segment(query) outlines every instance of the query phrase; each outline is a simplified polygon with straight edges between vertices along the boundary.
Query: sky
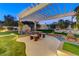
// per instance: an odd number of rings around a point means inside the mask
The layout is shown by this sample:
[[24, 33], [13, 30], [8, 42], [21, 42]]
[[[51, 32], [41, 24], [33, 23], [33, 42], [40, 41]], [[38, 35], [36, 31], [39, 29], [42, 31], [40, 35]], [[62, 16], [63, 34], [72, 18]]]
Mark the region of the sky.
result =
[[[20, 12], [22, 12], [24, 9], [28, 8], [29, 6], [31, 6], [31, 3], [0, 3], [0, 19], [2, 21], [4, 20], [4, 15], [11, 15], [17, 18], [16, 20], [18, 20], [18, 16]], [[45, 8], [42, 11], [44, 13], [50, 16], [51, 15], [63, 14], [63, 13], [67, 13], [73, 11], [76, 7], [79, 6], [79, 3], [73, 3], [72, 5], [71, 3], [65, 3], [65, 4], [63, 3], [62, 5], [61, 3], [57, 3], [58, 4], [54, 3], [52, 4], [52, 7], [50, 7], [50, 5], [47, 8]], [[59, 20], [59, 19], [68, 19], [71, 20], [71, 16], [68, 16], [69, 17], [57, 18], [57, 19], [47, 20], [47, 21], [41, 21], [40, 23], [43, 24], [47, 23], [48, 24], [52, 23], [52, 22], [56, 22], [56, 20]], [[51, 12], [49, 13], [48, 9], [50, 9]], [[47, 12], [45, 10], [47, 10]], [[75, 20], [75, 17], [74, 20]], [[65, 6], [65, 7], [64, 7]], [[39, 12], [40, 12], [40, 11]], [[48, 12], [48, 13], [47, 13]]]
[[[43, 24], [51, 24], [55, 22], [58, 22], [60, 19], [72, 21], [72, 17], [73, 16], [68, 16], [66, 17], [58, 18], [50, 20], [45, 21], [41, 21], [38, 23]], [[76, 22], [76, 17], [73, 18], [74, 19], [73, 22]]]
[[30, 6], [30, 4], [18, 3], [0, 3], [0, 20], [4, 21], [2, 20], [4, 20], [4, 15], [11, 15], [17, 18], [19, 13], [29, 6]]

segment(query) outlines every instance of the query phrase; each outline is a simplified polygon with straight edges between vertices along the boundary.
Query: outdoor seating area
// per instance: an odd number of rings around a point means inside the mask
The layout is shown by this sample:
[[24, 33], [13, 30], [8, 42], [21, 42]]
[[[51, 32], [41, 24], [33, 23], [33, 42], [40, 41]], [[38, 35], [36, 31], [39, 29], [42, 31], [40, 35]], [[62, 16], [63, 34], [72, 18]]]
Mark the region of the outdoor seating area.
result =
[[[4, 18], [4, 20], [0, 22], [0, 56], [70, 56], [74, 55], [79, 56], [79, 51], [78, 53], [79, 47], [79, 20], [78, 22], [79, 18], [79, 13], [78, 15], [79, 8], [79, 4], [72, 4], [68, 3], [64, 4], [60, 3], [61, 4], [57, 3], [26, 3], [28, 4], [24, 3], [26, 4], [20, 4], [24, 6], [24, 9], [22, 6], [18, 6], [22, 8], [22, 10], [20, 10], [17, 12], [18, 16], [13, 15], [15, 16], [14, 17], [11, 15], [6, 15], [2, 18]], [[14, 6], [17, 4], [12, 4], [12, 6]], [[70, 6], [74, 8], [72, 8], [70, 10]], [[12, 12], [15, 13], [15, 12], [16, 11]], [[9, 4], [8, 6], [10, 6]], [[20, 9], [19, 7], [18, 9]], [[59, 9], [60, 7], [60, 11]], [[68, 9], [65, 9], [66, 8]]]
[[30, 39], [33, 40], [34, 38], [34, 41], [38, 41], [40, 39], [45, 38], [45, 34], [43, 33], [39, 33], [35, 34], [31, 34], [30, 36]]
[[[72, 22], [68, 20], [64, 21], [62, 20], [64, 19], [60, 19], [58, 22], [58, 24], [57, 22], [55, 26], [55, 24], [51, 25], [46, 24], [44, 25], [47, 25], [47, 27], [45, 26], [43, 29], [42, 26], [39, 22], [43, 20], [51, 19], [60, 18], [68, 16], [72, 16], [72, 20], [73, 18], [76, 13], [73, 12], [73, 11], [69, 13], [56, 15], [55, 17], [55, 15], [50, 17], [48, 15], [45, 15], [48, 16], [47, 18], [45, 17], [46, 18], [41, 17], [44, 16], [44, 15], [41, 14], [42, 13], [44, 12], [39, 11], [44, 9], [42, 8], [46, 8], [49, 7], [50, 4], [38, 4], [38, 5], [29, 11], [30, 10], [26, 10], [30, 13], [28, 13], [25, 11], [23, 11], [23, 12], [19, 14], [19, 33], [22, 29], [25, 30], [24, 33], [26, 32], [27, 35], [28, 30], [30, 34], [29, 35], [30, 38], [29, 38], [31, 41], [40, 42], [41, 39], [41, 41], [47, 38], [48, 36], [49, 38], [49, 39], [54, 40], [53, 39], [53, 38], [51, 39], [51, 38], [52, 37], [56, 38], [59, 42], [60, 40], [60, 43], [63, 42], [70, 42], [78, 44], [79, 42], [79, 41], [78, 37], [75, 36], [79, 36], [75, 34], [77, 33], [74, 31], [77, 31], [73, 29], [76, 27], [71, 28], [72, 24], [71, 26], [71, 23], [68, 22]], [[26, 18], [26, 22], [27, 21], [31, 22], [29, 21], [33, 22], [32, 25], [27, 25], [27, 27], [23, 27], [25, 26], [25, 22], [23, 25], [23, 23], [25, 20]], [[41, 25], [39, 27], [41, 28], [38, 28], [37, 24]], [[41, 15], [39, 19], [39, 16], [38, 18], [39, 14], [42, 15], [42, 16]], [[54, 28], [52, 30], [52, 25]], [[29, 28], [30, 27], [30, 29], [27, 30], [27, 28]], [[63, 46], [65, 45], [63, 44], [61, 45]], [[61, 44], [59, 44], [58, 48], [60, 45]], [[70, 55], [73, 54], [72, 52]], [[52, 3], [51, 6], [53, 5]], [[32, 26], [33, 24], [33, 27], [30, 26]], [[47, 11], [49, 11], [48, 9]], [[22, 27], [21, 25], [22, 23]], [[73, 25], [73, 22], [72, 23]], [[32, 29], [34, 30], [31, 30]], [[63, 47], [62, 48], [63, 50]]]

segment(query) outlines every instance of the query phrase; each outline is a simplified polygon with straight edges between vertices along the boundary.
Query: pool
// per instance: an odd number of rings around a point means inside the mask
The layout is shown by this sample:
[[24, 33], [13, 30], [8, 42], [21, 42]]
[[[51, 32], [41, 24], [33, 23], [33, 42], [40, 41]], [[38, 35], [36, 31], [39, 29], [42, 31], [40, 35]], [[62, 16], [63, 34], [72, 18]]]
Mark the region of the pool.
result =
[[57, 39], [61, 41], [64, 41], [66, 39], [62, 36], [56, 36]]

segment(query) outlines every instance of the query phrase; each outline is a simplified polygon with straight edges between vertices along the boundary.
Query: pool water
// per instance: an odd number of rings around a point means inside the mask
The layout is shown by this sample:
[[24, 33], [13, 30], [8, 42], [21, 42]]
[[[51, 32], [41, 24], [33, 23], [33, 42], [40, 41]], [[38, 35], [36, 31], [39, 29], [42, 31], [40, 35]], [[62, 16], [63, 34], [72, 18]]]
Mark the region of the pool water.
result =
[[63, 36], [56, 36], [57, 39], [61, 41], [65, 40]]

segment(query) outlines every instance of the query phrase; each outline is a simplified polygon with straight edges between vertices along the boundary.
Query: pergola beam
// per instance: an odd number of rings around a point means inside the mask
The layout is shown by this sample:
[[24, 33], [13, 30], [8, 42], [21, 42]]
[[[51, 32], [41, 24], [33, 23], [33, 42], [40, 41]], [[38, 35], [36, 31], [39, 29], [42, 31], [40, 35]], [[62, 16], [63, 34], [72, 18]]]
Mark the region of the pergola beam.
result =
[[30, 9], [31, 10], [24, 11], [21, 13], [19, 15], [20, 18], [26, 17], [30, 15], [39, 10], [47, 6], [49, 4], [47, 3], [42, 3], [44, 4], [40, 4]]
[[72, 16], [76, 15], [76, 12], [71, 12], [69, 13], [61, 14], [53, 16], [49, 16], [47, 19], [47, 20], [52, 19], [60, 18], [68, 16]]
[[[41, 21], [41, 20], [51, 20], [51, 19], [62, 18], [62, 17], [66, 17], [66, 16], [73, 16], [76, 15], [76, 12], [69, 12], [69, 13], [65, 13], [65, 14], [59, 14], [54, 16], [49, 16], [44, 19], [44, 18], [42, 18], [42, 16], [40, 16], [41, 14], [39, 15], [39, 13], [38, 14], [34, 14], [32, 15], [32, 14], [29, 16], [30, 18], [27, 17], [27, 19], [30, 19], [30, 20], [28, 20], [29, 21], [31, 20], [32, 21], [33, 20]], [[40, 18], [38, 18], [38, 15]], [[37, 15], [37, 17], [35, 15]], [[38, 18], [38, 19], [37, 18]]]

